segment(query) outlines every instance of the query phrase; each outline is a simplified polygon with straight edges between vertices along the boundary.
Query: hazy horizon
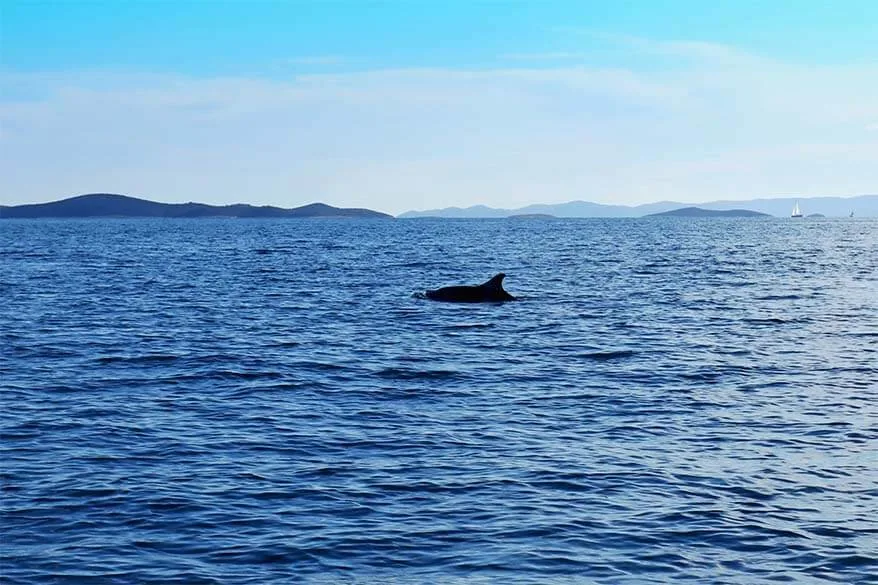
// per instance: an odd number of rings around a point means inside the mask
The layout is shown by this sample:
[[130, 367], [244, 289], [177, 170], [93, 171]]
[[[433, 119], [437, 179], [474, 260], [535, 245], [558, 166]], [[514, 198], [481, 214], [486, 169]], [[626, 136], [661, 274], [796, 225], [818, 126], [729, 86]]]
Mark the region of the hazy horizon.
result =
[[[646, 215], [690, 207], [696, 207], [712, 210], [733, 210], [756, 211], [777, 217], [785, 217], [791, 209], [787, 206], [794, 201], [796, 205], [804, 204], [806, 214], [830, 217], [848, 217], [849, 213], [862, 217], [874, 217], [878, 210], [878, 194], [863, 194], [847, 197], [830, 196], [757, 198], [746, 200], [720, 200], [689, 202], [664, 200], [632, 205], [618, 204], [604, 204], [581, 200], [573, 200], [554, 204], [536, 203], [514, 208], [493, 207], [480, 204], [463, 207], [455, 206], [431, 209], [410, 209], [390, 216], [403, 218], [430, 217], [457, 217], [477, 218], [482, 217], [506, 217], [503, 213], [512, 214], [520, 213], [548, 214], [559, 218], [640, 217], [637, 212]], [[85, 197], [109, 195], [174, 205], [189, 204], [206, 204], [202, 201], [162, 201], [153, 197], [114, 193], [86, 193], [44, 202], [37, 202], [23, 205], [43, 205]], [[290, 207], [274, 206], [286, 209], [305, 207], [324, 203], [315, 201]], [[262, 206], [250, 201], [242, 200], [227, 205]], [[635, 214], [613, 214], [613, 210], [629, 210]], [[361, 209], [383, 213], [388, 212], [367, 206]]]
[[575, 201], [632, 206], [662, 201], [687, 204], [785, 197], [851, 197], [878, 192], [878, 55], [869, 24], [878, 19], [878, 4], [858, 0], [837, 6], [811, 1], [711, 6], [692, 1], [604, 6], [579, 2], [339, 2], [177, 3], [172, 7], [135, 1], [113, 9], [92, 3], [10, 3], [3, 8], [0, 114], [2, 205], [41, 203], [90, 192], [113, 192], [164, 202], [241, 203], [295, 207], [318, 201], [340, 207], [363, 207], [389, 213], [479, 205], [507, 209]]

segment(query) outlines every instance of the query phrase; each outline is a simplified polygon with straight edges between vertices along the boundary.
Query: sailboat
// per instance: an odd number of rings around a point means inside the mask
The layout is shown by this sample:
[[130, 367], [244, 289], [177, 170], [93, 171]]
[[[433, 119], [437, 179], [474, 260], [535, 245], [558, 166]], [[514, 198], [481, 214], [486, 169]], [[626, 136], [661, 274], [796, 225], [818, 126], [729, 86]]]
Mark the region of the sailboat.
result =
[[796, 202], [792, 211], [791, 216], [793, 218], [799, 218], [803, 217], [803, 215], [799, 207], [798, 202]]

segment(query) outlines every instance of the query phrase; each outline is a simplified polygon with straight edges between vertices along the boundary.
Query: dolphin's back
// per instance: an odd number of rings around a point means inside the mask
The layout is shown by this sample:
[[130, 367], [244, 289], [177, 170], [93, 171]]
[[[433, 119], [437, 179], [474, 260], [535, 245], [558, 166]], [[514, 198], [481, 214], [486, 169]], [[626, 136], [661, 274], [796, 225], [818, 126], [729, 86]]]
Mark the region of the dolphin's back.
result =
[[502, 302], [516, 299], [502, 288], [502, 281], [505, 275], [501, 273], [482, 284], [475, 286], [452, 286], [426, 291], [425, 296], [429, 299], [438, 301], [470, 303], [487, 302]]
[[485, 302], [486, 298], [485, 291], [478, 286], [451, 286], [433, 290], [426, 291], [427, 298], [433, 300], [451, 302]]

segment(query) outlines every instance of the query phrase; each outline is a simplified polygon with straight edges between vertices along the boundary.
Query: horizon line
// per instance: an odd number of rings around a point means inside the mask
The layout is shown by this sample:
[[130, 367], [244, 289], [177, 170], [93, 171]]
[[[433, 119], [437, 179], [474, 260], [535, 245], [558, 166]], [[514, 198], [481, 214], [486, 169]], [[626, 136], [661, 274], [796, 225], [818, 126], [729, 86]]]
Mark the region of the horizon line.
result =
[[[11, 208], [46, 205], [89, 196], [109, 195], [167, 205], [183, 205], [190, 204], [220, 207], [247, 206], [257, 208], [268, 208], [291, 210], [316, 205], [322, 205], [338, 209], [374, 211], [397, 218], [408, 219], [401, 216], [409, 214], [427, 214], [433, 212], [439, 213], [451, 211], [462, 212], [478, 209], [494, 212], [518, 212], [533, 207], [559, 207], [574, 204], [583, 204], [608, 208], [620, 208], [634, 210], [644, 207], [660, 205], [679, 205], [681, 209], [708, 205], [767, 202], [806, 201], [824, 199], [855, 199], [865, 197], [878, 197], [878, 193], [865, 193], [854, 195], [835, 195], [805, 196], [785, 195], [774, 197], [763, 197], [739, 200], [725, 199], [698, 202], [694, 203], [669, 200], [663, 200], [632, 205], [628, 204], [602, 203], [580, 199], [576, 199], [558, 203], [533, 203], [513, 208], [505, 208], [493, 207], [479, 203], [467, 207], [451, 206], [442, 208], [422, 209], [410, 209], [396, 214], [368, 207], [354, 207], [342, 206], [317, 200], [289, 207], [283, 207], [276, 205], [245, 202], [227, 203], [208, 203], [193, 200], [173, 202], [159, 201], [141, 196], [134, 196], [121, 193], [101, 192], [91, 192], [43, 202], [15, 204], [0, 203], [0, 208]], [[443, 217], [438, 215], [428, 217]]]

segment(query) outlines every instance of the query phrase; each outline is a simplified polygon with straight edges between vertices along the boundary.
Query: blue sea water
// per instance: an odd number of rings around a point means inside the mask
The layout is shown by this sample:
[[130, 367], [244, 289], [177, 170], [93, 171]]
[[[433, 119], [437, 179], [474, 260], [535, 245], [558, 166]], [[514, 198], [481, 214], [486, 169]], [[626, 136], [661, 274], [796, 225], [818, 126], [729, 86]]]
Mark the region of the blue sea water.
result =
[[[2, 324], [0, 478], [2, 482], [2, 583], [209, 583], [875, 583], [878, 570], [878, 220], [760, 220], [626, 219], [612, 220], [112, 220], [6, 220], [0, 223]], [[501, 270], [517, 303], [479, 305], [441, 304], [413, 297], [425, 288], [481, 282]]]

